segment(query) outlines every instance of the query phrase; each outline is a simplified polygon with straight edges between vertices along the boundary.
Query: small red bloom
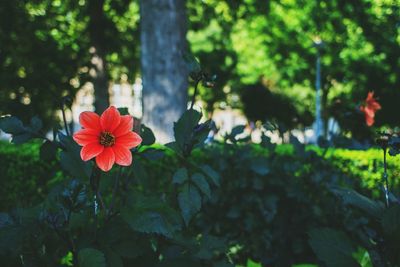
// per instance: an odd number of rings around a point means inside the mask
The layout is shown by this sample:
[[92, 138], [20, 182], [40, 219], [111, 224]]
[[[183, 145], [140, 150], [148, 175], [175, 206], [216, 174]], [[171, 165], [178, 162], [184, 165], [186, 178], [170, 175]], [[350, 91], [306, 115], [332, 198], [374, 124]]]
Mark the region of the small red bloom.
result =
[[142, 139], [139, 135], [132, 131], [133, 125], [133, 117], [129, 115], [121, 116], [119, 112], [114, 106], [111, 106], [103, 112], [101, 116], [93, 112], [86, 111], [80, 114], [79, 121], [83, 129], [77, 132], [73, 135], [73, 139], [80, 145], [83, 146], [80, 153], [82, 160], [87, 161], [94, 158], [98, 167], [105, 172], [110, 170], [114, 163], [123, 166], [129, 166], [132, 162], [132, 155], [130, 149], [131, 149], [139, 145], [142, 141]]
[[365, 114], [366, 123], [368, 126], [372, 126], [374, 123], [375, 112], [381, 109], [381, 105], [378, 103], [374, 97], [374, 92], [369, 92], [367, 97], [365, 101], [365, 105], [360, 106], [360, 110]]

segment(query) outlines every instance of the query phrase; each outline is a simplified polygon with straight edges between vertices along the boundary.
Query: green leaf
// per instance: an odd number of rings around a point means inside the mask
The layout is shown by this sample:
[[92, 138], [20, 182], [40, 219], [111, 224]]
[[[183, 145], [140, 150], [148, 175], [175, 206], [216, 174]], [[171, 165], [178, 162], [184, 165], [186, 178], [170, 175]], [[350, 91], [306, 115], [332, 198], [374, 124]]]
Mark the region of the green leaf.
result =
[[17, 144], [21, 144], [25, 143], [33, 138], [32, 134], [31, 134], [27, 132], [26, 133], [18, 134], [13, 135], [12, 139], [12, 143]]
[[247, 262], [246, 266], [249, 267], [262, 267], [260, 263], [255, 262], [250, 259], [248, 259]]
[[224, 254], [227, 249], [225, 240], [211, 235], [205, 234], [203, 234], [200, 240], [199, 239], [200, 245], [194, 257], [205, 260], [209, 260], [214, 259], [216, 255], [220, 254]]
[[106, 267], [106, 260], [104, 254], [100, 251], [96, 249], [92, 248], [83, 248], [85, 249], [81, 249], [78, 253], [78, 257], [79, 267]]
[[345, 204], [347, 204], [353, 206], [362, 210], [367, 213], [371, 216], [377, 219], [381, 218], [382, 212], [383, 214], [384, 207], [383, 203], [370, 199], [360, 194], [353, 190], [347, 189], [335, 188], [331, 191], [337, 195], [341, 197]]
[[143, 124], [141, 126], [140, 135], [142, 138], [142, 145], [151, 145], [155, 143], [156, 139], [154, 134], [152, 130]]
[[187, 181], [188, 179], [188, 173], [186, 168], [180, 168], [174, 173], [173, 178], [173, 183], [176, 184], [181, 184]]
[[[0, 255], [4, 255], [9, 254], [13, 255], [19, 253], [25, 242], [24, 238], [25, 238], [23, 229], [22, 227], [18, 227], [10, 224], [10, 225], [4, 225], [4, 227], [0, 227]], [[5, 224], [8, 224], [8, 222], [5, 222]]]
[[201, 67], [199, 62], [192, 53], [184, 53], [183, 56], [184, 62], [186, 63], [189, 73], [190, 77], [194, 80], [196, 80], [200, 78], [199, 76], [201, 73]]
[[5, 117], [1, 117], [0, 120], [0, 129], [6, 133], [15, 135], [24, 133], [26, 130], [26, 129], [23, 125], [23, 124], [17, 117], [11, 116], [7, 116]]
[[270, 170], [269, 169], [267, 165], [267, 160], [264, 158], [256, 158], [251, 161], [251, 165], [250, 166], [251, 170], [258, 174], [263, 176], [269, 173]]
[[89, 219], [88, 213], [73, 213], [75, 212], [71, 213], [70, 221], [68, 227], [72, 230], [76, 230], [80, 228], [84, 228], [86, 226]]
[[178, 198], [179, 206], [180, 207], [182, 216], [186, 225], [188, 225], [192, 217], [200, 210], [201, 206], [201, 198], [200, 194], [198, 190], [195, 186], [191, 185], [187, 182], [182, 188], [181, 192], [178, 194]]
[[118, 254], [114, 252], [110, 249], [108, 249], [107, 251], [106, 249], [106, 254], [107, 266], [112, 267], [124, 267], [123, 262], [121, 258]]
[[42, 129], [43, 125], [43, 124], [39, 117], [35, 116], [30, 120], [30, 127], [33, 132], [38, 132]]
[[115, 243], [112, 247], [115, 252], [119, 255], [124, 258], [136, 258], [139, 256], [143, 255], [146, 249], [143, 245], [144, 244], [137, 241], [138, 240], [126, 239], [128, 240], [123, 240]]
[[387, 209], [386, 209], [382, 217], [382, 222], [381, 220], [383, 230], [384, 230], [385, 235], [391, 238], [400, 238], [400, 223], [399, 225], [400, 219], [400, 206], [398, 205], [394, 205]]
[[179, 120], [175, 123], [174, 124], [174, 134], [176, 142], [182, 152], [186, 147], [186, 145], [190, 144], [193, 136], [193, 132], [195, 127], [197, 125], [201, 118], [201, 113], [195, 110], [192, 109], [185, 111]]
[[44, 161], [52, 161], [56, 159], [57, 147], [50, 141], [46, 141], [41, 145], [40, 150], [40, 158]]
[[239, 126], [235, 126], [232, 130], [230, 134], [230, 135], [232, 138], [236, 138], [236, 136], [242, 134], [244, 131], [246, 127], [245, 125], [237, 125]]
[[152, 161], [159, 160], [165, 156], [165, 151], [160, 149], [150, 148], [146, 148], [142, 147], [140, 152], [141, 156], [149, 160], [154, 160]]
[[59, 138], [61, 143], [65, 149], [61, 152], [60, 156], [60, 160], [61, 166], [65, 171], [69, 172], [72, 176], [77, 178], [86, 179], [90, 178], [92, 168], [90, 162], [84, 162], [80, 157], [80, 147], [74, 142], [72, 138], [59, 133]]
[[119, 111], [120, 115], [130, 115], [129, 113], [129, 109], [126, 107], [120, 107], [116, 109]]
[[163, 235], [169, 238], [173, 237], [174, 233], [182, 227], [182, 222], [178, 213], [164, 202], [157, 198], [151, 197], [138, 196], [135, 200], [132, 205], [122, 210], [121, 214], [124, 220], [133, 230], [144, 233], [154, 233]]
[[309, 232], [309, 243], [312, 249], [319, 259], [325, 263], [329, 267], [335, 267], [339, 266], [344, 267], [348, 267], [359, 266], [355, 259], [351, 255], [356, 251], [353, 245], [347, 236], [343, 232], [335, 230], [328, 228], [317, 228], [319, 229], [314, 229]]
[[140, 232], [147, 233], [154, 233], [163, 235], [170, 238], [173, 236], [174, 229], [165, 219], [161, 214], [157, 212], [153, 212], [149, 211], [138, 214], [133, 214], [125, 211], [122, 215], [125, 221], [126, 220], [133, 230]]
[[220, 181], [221, 179], [219, 173], [217, 172], [208, 165], [204, 165], [200, 167], [202, 168], [201, 169], [206, 176], [210, 178], [213, 183], [217, 186], [220, 186]]
[[208, 183], [203, 174], [199, 173], [196, 173], [192, 175], [191, 179], [194, 183], [200, 190], [203, 194], [204, 194], [209, 198], [211, 198], [211, 192], [210, 187]]
[[207, 138], [211, 129], [210, 124], [211, 126], [211, 120], [210, 120], [203, 123], [197, 125], [194, 130], [193, 141], [193, 142], [195, 145], [194, 147], [196, 148], [202, 146]]
[[172, 142], [165, 144], [166, 147], [172, 150], [177, 153], [180, 153], [181, 149], [178, 145], [177, 142], [173, 141], [175, 142]]

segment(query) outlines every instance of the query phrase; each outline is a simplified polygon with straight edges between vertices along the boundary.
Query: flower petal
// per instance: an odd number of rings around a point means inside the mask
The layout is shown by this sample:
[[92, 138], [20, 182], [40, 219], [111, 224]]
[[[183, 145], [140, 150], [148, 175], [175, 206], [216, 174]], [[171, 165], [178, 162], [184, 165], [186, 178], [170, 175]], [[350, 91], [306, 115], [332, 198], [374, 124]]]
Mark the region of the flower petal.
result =
[[120, 124], [121, 118], [119, 111], [113, 106], [111, 106], [105, 110], [102, 114], [100, 118], [100, 123], [103, 131], [106, 131], [112, 133], [118, 126]]
[[119, 145], [115, 145], [112, 147], [115, 155], [115, 163], [122, 166], [128, 166], [132, 164], [132, 154], [130, 150], [124, 146]]
[[142, 141], [142, 139], [137, 133], [133, 132], [128, 132], [128, 133], [122, 136], [117, 137], [116, 140], [116, 145], [120, 145], [130, 149], [139, 145]]
[[105, 147], [102, 153], [97, 156], [96, 159], [96, 163], [99, 168], [105, 172], [109, 171], [112, 167], [115, 161], [115, 155], [113, 149], [110, 147]]
[[82, 146], [84, 146], [91, 143], [98, 142], [99, 138], [99, 131], [94, 129], [88, 128], [84, 128], [86, 129], [82, 129], [75, 133], [74, 132], [73, 138], [75, 141], [77, 143]]
[[90, 143], [82, 147], [80, 154], [83, 161], [87, 161], [95, 157], [101, 153], [103, 152], [104, 148], [102, 145], [100, 145], [97, 141], [93, 143]]
[[368, 116], [366, 114], [366, 122], [367, 126], [372, 126], [374, 123], [374, 117]]
[[82, 127], [85, 128], [94, 129], [99, 131], [101, 130], [100, 123], [100, 119], [99, 115], [93, 112], [87, 111], [83, 112], [82, 112], [79, 117], [79, 121]]
[[123, 115], [125, 116], [121, 116], [121, 120], [119, 126], [113, 131], [113, 135], [116, 137], [124, 135], [129, 132], [132, 131], [133, 125], [133, 117], [130, 115]]
[[367, 107], [365, 107], [363, 111], [366, 115], [367, 116], [374, 117], [375, 115], [375, 111]]

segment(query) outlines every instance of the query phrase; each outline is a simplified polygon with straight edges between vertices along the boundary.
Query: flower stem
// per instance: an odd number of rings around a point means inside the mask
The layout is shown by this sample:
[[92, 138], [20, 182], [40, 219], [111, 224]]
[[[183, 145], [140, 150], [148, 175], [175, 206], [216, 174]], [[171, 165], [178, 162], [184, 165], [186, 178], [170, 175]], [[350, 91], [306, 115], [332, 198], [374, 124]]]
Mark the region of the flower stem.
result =
[[119, 185], [119, 181], [122, 173], [122, 167], [119, 167], [118, 173], [116, 178], [115, 181], [114, 187], [113, 189], [111, 203], [109, 207], [108, 213], [108, 217], [109, 219], [112, 215], [114, 205], [115, 201], [116, 194], [118, 190]]
[[68, 124], [67, 124], [65, 112], [64, 107], [64, 102], [61, 106], [62, 115], [65, 129], [67, 137], [68, 136], [70, 136], [70, 133], [68, 128]]
[[100, 179], [101, 173], [99, 168], [95, 165], [94, 165], [90, 179], [90, 185], [94, 195], [94, 227], [95, 225], [94, 233], [94, 237], [95, 241], [97, 238], [97, 234], [98, 220], [97, 216], [98, 212], [98, 203], [97, 199], [99, 195], [99, 189]]
[[386, 207], [389, 207], [389, 186], [387, 170], [387, 149], [385, 148], [383, 149], [384, 155], [384, 171], [383, 175], [384, 183], [384, 190], [386, 203]]
[[191, 104], [190, 108], [192, 111], [194, 104], [197, 93], [198, 89], [198, 86], [201, 80], [201, 78], [200, 78], [198, 79], [197, 79], [195, 83], [194, 92], [192, 96]]

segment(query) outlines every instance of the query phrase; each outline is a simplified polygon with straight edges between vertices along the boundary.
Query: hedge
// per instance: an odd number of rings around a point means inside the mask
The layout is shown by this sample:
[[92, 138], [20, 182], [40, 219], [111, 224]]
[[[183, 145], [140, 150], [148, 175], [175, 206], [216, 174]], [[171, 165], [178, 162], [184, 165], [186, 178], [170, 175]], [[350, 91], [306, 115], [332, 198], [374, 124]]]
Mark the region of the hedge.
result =
[[[17, 205], [21, 205], [32, 204], [32, 201], [40, 200], [44, 195], [48, 183], [54, 182], [55, 173], [52, 172], [54, 163], [44, 162], [40, 160], [39, 153], [40, 143], [32, 143], [20, 145], [15, 145], [2, 141], [0, 144], [0, 179], [2, 185], [0, 189], [0, 211], [6, 210]], [[332, 165], [345, 174], [356, 180], [354, 184], [359, 184], [360, 189], [365, 189], [376, 197], [380, 196], [380, 188], [382, 180], [383, 162], [383, 155], [382, 150], [378, 149], [360, 150], [336, 149], [331, 148], [324, 150], [311, 146], [307, 148], [315, 151], [329, 161]], [[392, 190], [398, 191], [399, 182], [397, 178], [400, 174], [400, 159], [388, 156], [387, 161], [389, 179], [392, 186]], [[275, 152], [280, 156], [294, 154], [294, 149], [292, 145], [280, 145], [275, 148]], [[172, 158], [169, 163], [164, 163], [156, 162], [152, 169], [160, 173], [165, 173], [165, 168], [172, 170], [174, 166], [171, 166]], [[255, 144], [253, 147], [255, 153], [266, 155], [268, 154], [265, 149]], [[205, 160], [208, 155], [202, 155], [202, 151], [196, 151], [195, 156], [201, 160]], [[144, 167], [139, 164], [136, 168], [139, 170]]]
[[[330, 148], [326, 152], [324, 157], [335, 167], [348, 176], [357, 180], [356, 184], [359, 185], [359, 190], [366, 192], [371, 192], [373, 197], [377, 198], [381, 195], [383, 167], [383, 150], [375, 148], [367, 150], [334, 149]], [[394, 157], [387, 155], [387, 169], [391, 190], [392, 191], [399, 192], [399, 188], [400, 162], [399, 157]]]
[[53, 181], [57, 175], [54, 171], [55, 162], [44, 162], [40, 160], [39, 151], [40, 147], [40, 143], [32, 143], [20, 145], [14, 145], [2, 141], [0, 144], [0, 179], [1, 183], [0, 192], [0, 212], [18, 206], [27, 206], [39, 201], [46, 195], [49, 183]]
[[[249, 258], [259, 262], [266, 266], [289, 266], [300, 263], [316, 263], [316, 258], [308, 244], [308, 231], [318, 226], [330, 227], [342, 224], [345, 220], [334, 196], [330, 193], [329, 188], [333, 185], [358, 187], [368, 194], [380, 195], [379, 187], [381, 174], [381, 154], [379, 150], [357, 151], [338, 149], [325, 150], [313, 147], [301, 147], [290, 145], [269, 146], [238, 144], [216, 144], [195, 151], [194, 157], [197, 162], [208, 164], [221, 175], [221, 186], [213, 189], [212, 197], [204, 203], [202, 210], [197, 216], [195, 225], [197, 232], [202, 232], [225, 238], [232, 249], [230, 256], [236, 264], [244, 264]], [[31, 205], [42, 198], [50, 183], [60, 179], [60, 175], [51, 171], [58, 169], [55, 163], [42, 163], [39, 158], [39, 144], [35, 143], [18, 146], [0, 142], [1, 177], [2, 187], [0, 192], [1, 209], [8, 209], [17, 205]], [[159, 155], [160, 150], [154, 150], [154, 154], [148, 152], [146, 157], [136, 156], [131, 170], [137, 180], [137, 187], [147, 182], [154, 191], [162, 193], [166, 184], [170, 184], [177, 160], [170, 152]], [[400, 167], [397, 159], [389, 157], [389, 175], [394, 179], [399, 171]], [[106, 187], [113, 184], [105, 176], [102, 185]]]

